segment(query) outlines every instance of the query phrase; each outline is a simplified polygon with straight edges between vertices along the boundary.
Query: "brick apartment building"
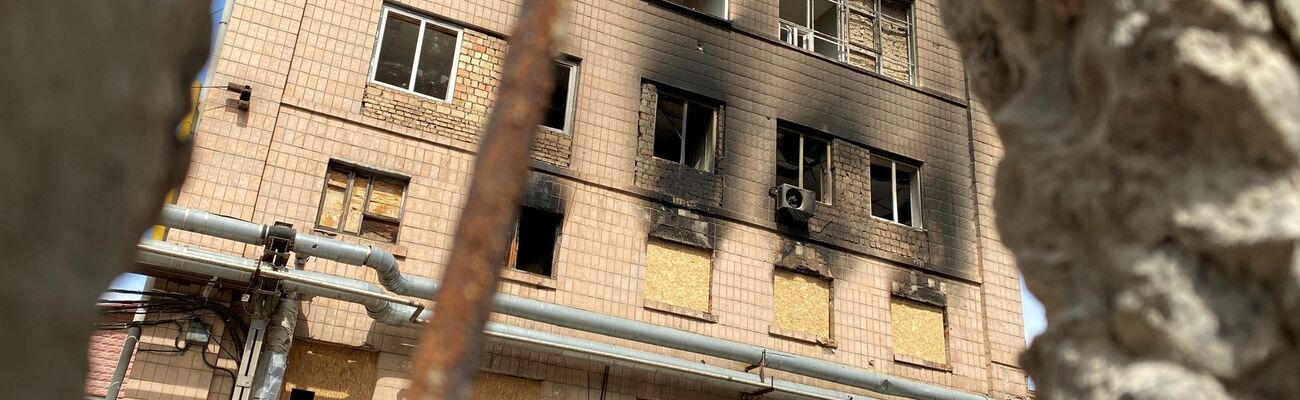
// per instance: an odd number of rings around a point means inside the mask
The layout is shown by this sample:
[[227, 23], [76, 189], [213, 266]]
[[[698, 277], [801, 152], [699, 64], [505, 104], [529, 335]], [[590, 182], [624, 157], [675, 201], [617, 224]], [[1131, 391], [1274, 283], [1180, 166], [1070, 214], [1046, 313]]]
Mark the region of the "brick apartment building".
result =
[[[992, 227], [992, 171], [1002, 152], [984, 110], [969, 96], [960, 57], [940, 25], [937, 0], [574, 0], [568, 37], [555, 62], [557, 90], [533, 150], [533, 174], [509, 260], [503, 261], [503, 293], [827, 361], [873, 372], [1000, 399], [1029, 395], [1017, 358], [1024, 345], [1016, 269]], [[264, 224], [284, 221], [300, 231], [386, 250], [396, 256], [405, 274], [440, 279], [463, 204], [481, 129], [493, 104], [511, 28], [519, 16], [519, 0], [233, 0], [217, 49], [212, 84], [248, 85], [253, 93], [245, 111], [230, 91], [209, 90], [202, 96], [193, 165], [178, 205]], [[376, 323], [361, 305], [319, 296], [302, 298], [281, 399], [403, 398], [419, 330]], [[709, 378], [493, 340], [476, 387], [480, 399], [736, 399], [742, 393]], [[227, 399], [233, 391], [239, 329], [205, 313], [198, 316], [215, 341], [195, 352], [159, 352], [179, 345], [184, 323], [147, 325], [125, 386], [125, 399]], [[746, 364], [496, 314], [492, 321], [744, 371]], [[172, 229], [168, 242], [244, 257], [262, 255], [262, 247]], [[817, 206], [806, 222], [778, 209], [771, 190], [784, 184], [807, 190]], [[378, 283], [374, 270], [321, 259], [306, 259], [305, 270]], [[209, 291], [203, 276], [159, 274], [153, 288], [191, 294]], [[247, 312], [246, 285], [217, 281], [210, 300]], [[769, 369], [777, 379], [857, 395], [884, 397], [859, 388]]]

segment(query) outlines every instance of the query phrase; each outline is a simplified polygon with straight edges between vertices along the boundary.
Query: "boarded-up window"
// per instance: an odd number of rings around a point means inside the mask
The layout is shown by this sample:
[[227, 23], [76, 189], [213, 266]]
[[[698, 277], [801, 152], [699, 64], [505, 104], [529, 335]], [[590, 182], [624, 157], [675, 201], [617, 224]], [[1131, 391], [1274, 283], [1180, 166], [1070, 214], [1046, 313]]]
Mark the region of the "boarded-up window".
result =
[[476, 376], [472, 390], [471, 400], [535, 400], [541, 397], [541, 381], [498, 374], [483, 372]]
[[285, 372], [282, 399], [347, 400], [372, 398], [377, 377], [375, 372], [379, 353], [307, 341], [295, 340], [290, 349], [287, 368]]
[[647, 246], [647, 262], [645, 276], [645, 299], [708, 313], [710, 309], [712, 258], [711, 250], [693, 247], [673, 242], [655, 239], [650, 239]]
[[406, 186], [405, 180], [375, 174], [340, 165], [331, 165], [326, 175], [326, 181], [317, 223], [317, 228], [351, 234], [371, 239], [396, 243]]
[[905, 361], [909, 358], [921, 361], [943, 365], [947, 364], [947, 348], [943, 308], [936, 306], [893, 297], [890, 302], [893, 346], [895, 357], [902, 356]]
[[821, 338], [830, 338], [830, 319], [831, 315], [830, 302], [830, 283], [828, 279], [777, 269], [774, 278], [774, 313], [776, 326], [784, 330], [799, 332]]
[[845, 40], [848, 50], [846, 61], [850, 64], [905, 82], [911, 82], [913, 66], [912, 53], [914, 35], [912, 23], [912, 0], [850, 0], [845, 3], [847, 34]]

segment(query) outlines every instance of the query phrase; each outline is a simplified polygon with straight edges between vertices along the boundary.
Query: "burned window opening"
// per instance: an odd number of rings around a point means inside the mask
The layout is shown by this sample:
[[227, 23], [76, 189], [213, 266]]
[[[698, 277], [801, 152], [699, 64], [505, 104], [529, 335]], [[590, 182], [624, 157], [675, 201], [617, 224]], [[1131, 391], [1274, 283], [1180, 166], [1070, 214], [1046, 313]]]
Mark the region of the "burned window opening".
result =
[[554, 64], [555, 86], [542, 126], [566, 133], [570, 131], [574, 104], [578, 65], [572, 62], [556, 60]]
[[561, 230], [563, 215], [525, 206], [521, 211], [516, 227], [509, 254], [509, 265], [516, 270], [548, 277], [553, 277], [555, 252]]
[[716, 129], [717, 106], [713, 105], [660, 90], [657, 103], [654, 130], [654, 144], [653, 155], [658, 158], [690, 166], [701, 171], [709, 172], [713, 170]]
[[776, 185], [787, 184], [815, 192], [817, 201], [829, 204], [831, 185], [831, 166], [830, 141], [783, 127], [778, 130], [777, 146]]
[[921, 227], [920, 210], [920, 186], [918, 182], [919, 168], [883, 157], [872, 155], [869, 174], [871, 182], [871, 212], [873, 217], [887, 220], [904, 225], [915, 227]]

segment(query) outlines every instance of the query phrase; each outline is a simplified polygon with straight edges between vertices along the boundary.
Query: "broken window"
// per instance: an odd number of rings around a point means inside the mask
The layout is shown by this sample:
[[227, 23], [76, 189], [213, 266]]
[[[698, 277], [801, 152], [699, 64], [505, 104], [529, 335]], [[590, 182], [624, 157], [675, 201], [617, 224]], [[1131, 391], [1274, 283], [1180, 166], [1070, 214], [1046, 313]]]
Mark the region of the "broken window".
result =
[[542, 126], [563, 132], [569, 132], [572, 116], [572, 110], [574, 103], [577, 73], [577, 65], [568, 61], [554, 61], [555, 87]]
[[919, 168], [883, 157], [872, 155], [869, 174], [871, 182], [871, 213], [875, 217], [901, 224], [920, 228], [920, 186], [917, 181]]
[[890, 309], [894, 358], [902, 358], [907, 362], [909, 358], [919, 361], [943, 365], [948, 364], [945, 317], [943, 308], [929, 304], [893, 297], [890, 301]]
[[462, 31], [458, 28], [423, 18], [391, 8], [385, 8], [381, 27], [380, 41], [375, 57], [371, 80], [380, 83], [446, 101], [450, 99], [453, 89], [458, 51]]
[[656, 116], [654, 128], [654, 146], [653, 153], [655, 157], [687, 165], [702, 171], [709, 171], [713, 169], [717, 106], [660, 89], [656, 106]]
[[554, 253], [561, 230], [563, 215], [528, 207], [523, 207], [515, 227], [515, 231], [508, 256], [508, 264], [517, 270], [549, 277], [553, 275]]
[[803, 333], [821, 339], [831, 339], [831, 292], [831, 283], [829, 279], [803, 274], [777, 268], [774, 274], [774, 322], [777, 327], [783, 330]]
[[710, 309], [712, 258], [712, 250], [694, 247], [674, 242], [651, 238], [647, 245], [645, 280], [645, 299], [707, 313]]
[[815, 192], [817, 201], [830, 203], [831, 175], [830, 145], [828, 140], [782, 127], [778, 129], [776, 173], [777, 177], [776, 185], [788, 184]]
[[332, 164], [327, 171], [326, 180], [316, 228], [331, 231], [352, 234], [370, 239], [396, 243], [406, 187], [406, 180], [382, 175], [342, 165]]
[[912, 82], [914, 37], [912, 18], [912, 1], [902, 0], [780, 0], [780, 38], [788, 44], [898, 80]]
[[715, 16], [724, 19], [728, 19], [727, 12], [728, 0], [664, 0], [684, 7]]

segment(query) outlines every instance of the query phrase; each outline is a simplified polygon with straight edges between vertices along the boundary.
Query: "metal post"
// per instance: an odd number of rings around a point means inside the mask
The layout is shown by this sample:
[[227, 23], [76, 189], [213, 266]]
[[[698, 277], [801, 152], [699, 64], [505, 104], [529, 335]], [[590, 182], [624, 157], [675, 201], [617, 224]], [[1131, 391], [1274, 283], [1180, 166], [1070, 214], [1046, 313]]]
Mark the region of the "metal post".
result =
[[264, 340], [268, 321], [261, 313], [259, 307], [258, 311], [250, 324], [242, 354], [237, 377], [235, 381], [235, 389], [231, 396], [231, 400], [247, 400], [251, 398], [253, 382], [259, 357]]
[[141, 334], [141, 328], [137, 325], [131, 325], [127, 331], [127, 335], [124, 341], [123, 347], [106, 393], [105, 400], [115, 400], [118, 398], [125, 376]]

